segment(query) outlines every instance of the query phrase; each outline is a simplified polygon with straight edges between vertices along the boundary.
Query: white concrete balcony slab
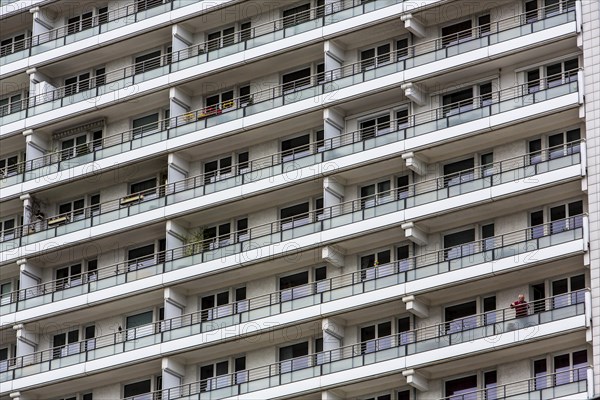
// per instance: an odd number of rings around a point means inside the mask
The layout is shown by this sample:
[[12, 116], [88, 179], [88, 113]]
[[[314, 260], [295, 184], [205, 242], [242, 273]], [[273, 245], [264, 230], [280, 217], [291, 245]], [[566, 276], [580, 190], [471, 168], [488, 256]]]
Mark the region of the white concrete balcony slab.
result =
[[[365, 380], [380, 374], [382, 370], [390, 373], [422, 367], [443, 361], [493, 351], [587, 328], [590, 314], [591, 297], [587, 289], [531, 302], [528, 315], [517, 317], [514, 310], [509, 308], [478, 314], [454, 321], [420, 328], [328, 351], [307, 355], [277, 363], [193, 383], [161, 391], [163, 399], [178, 399], [201, 394], [195, 398], [204, 398], [202, 392], [210, 392], [207, 397], [217, 399], [239, 395], [243, 398], [273, 398], [275, 392], [291, 395], [327, 387], [338, 386], [358, 379]], [[100, 348], [95, 340], [79, 341], [70, 352], [71, 345], [16, 358], [10, 370], [0, 373], [0, 392], [6, 393], [100, 372], [109, 366], [127, 365], [138, 361], [170, 355], [204, 345], [217, 337], [213, 331], [206, 334], [195, 332], [186, 337], [173, 339], [161, 344], [161, 329], [158, 323], [110, 335], [111, 344]]]
[[[261, 124], [338, 103], [367, 94], [398, 86], [407, 81], [417, 81], [426, 77], [509, 54], [576, 34], [576, 10], [566, 10], [560, 14], [550, 16], [533, 24], [526, 23], [521, 16], [511, 17], [509, 21], [517, 21], [502, 30], [452, 46], [437, 39], [424, 45], [415, 46], [412, 57], [391, 52], [387, 63], [374, 63], [367, 68], [364, 61], [324, 73], [324, 83], [314, 79], [315, 85], [290, 93], [283, 89], [270, 90], [251, 94], [253, 105], [242, 104], [242, 99], [236, 99], [225, 113], [202, 110], [182, 116], [169, 126], [178, 127], [183, 123], [190, 124], [193, 131], [238, 119], [244, 120], [240, 127], [228, 126], [229, 131]], [[29, 98], [25, 107], [21, 107], [19, 112], [0, 117], [0, 137], [9, 136], [63, 119], [113, 105], [117, 102], [125, 101], [169, 87], [175, 86], [211, 73], [219, 69], [245, 63], [281, 50], [282, 43], [295, 48], [301, 43], [322, 38], [326, 32], [328, 36], [345, 31], [351, 21], [356, 26], [387, 18], [396, 8], [399, 14], [408, 3], [400, 3], [335, 23], [326, 28], [306, 31], [295, 36], [250, 50], [238, 51], [213, 61], [205, 53], [180, 61], [168, 63], [169, 56], [162, 56], [154, 61], [155, 67], [147, 71], [134, 65], [107, 73], [106, 85], [95, 87], [95, 82], [90, 82], [87, 90], [75, 94], [67, 87]], [[278, 108], [274, 116], [264, 111]], [[284, 106], [291, 102], [304, 108]], [[352, 86], [351, 90], [342, 94], [343, 89]], [[172, 137], [180, 135], [184, 132], [173, 132]]]

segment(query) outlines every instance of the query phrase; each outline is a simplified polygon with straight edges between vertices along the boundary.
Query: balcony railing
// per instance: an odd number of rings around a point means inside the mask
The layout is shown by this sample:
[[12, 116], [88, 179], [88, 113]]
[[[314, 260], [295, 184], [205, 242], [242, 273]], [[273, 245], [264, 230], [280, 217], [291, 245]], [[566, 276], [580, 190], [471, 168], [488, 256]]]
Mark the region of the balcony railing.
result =
[[[460, 245], [461, 251], [457, 253], [456, 248], [447, 248], [338, 276], [223, 305], [137, 328], [129, 333], [125, 332], [94, 339], [94, 345], [100, 355], [115, 354], [142, 346], [175, 339], [280, 314], [302, 308], [346, 298], [360, 294], [433, 276], [441, 276], [449, 272], [507, 258], [517, 257], [525, 253], [577, 240], [583, 237], [583, 225], [586, 221], [583, 216], [574, 216], [567, 219], [516, 231]], [[13, 292], [2, 296], [1, 314], [17, 311], [17, 302], [20, 309], [26, 309], [111, 287], [176, 268], [177, 259], [167, 263], [167, 258], [175, 255], [162, 252], [148, 258], [130, 260], [107, 267]], [[193, 248], [201, 249], [203, 244], [190, 244], [179, 251], [189, 260], [179, 267], [194, 265]], [[144, 341], [115, 347], [126, 336]], [[72, 346], [72, 355], [81, 353], [84, 345]], [[533, 229], [538, 229], [543, 235], [533, 235]], [[556, 222], [560, 222], [561, 230], [556, 229]], [[561, 302], [570, 302], [569, 298], [562, 298]]]
[[[473, 50], [560, 25], [575, 20], [575, 11], [566, 8], [556, 13], [549, 13], [547, 17], [533, 23], [525, 22], [524, 14], [493, 22], [493, 33], [483, 35], [470, 32], [470, 37], [453, 46], [452, 40], [445, 37], [436, 39], [339, 68], [249, 95], [244, 96], [213, 106], [182, 115], [162, 124], [163, 129], [205, 120], [237, 109], [236, 118], [249, 115], [288, 103], [338, 90], [342, 88]], [[208, 42], [173, 53], [167, 54], [96, 77], [31, 97], [6, 107], [11, 114], [0, 116], [0, 122], [5, 124], [75, 103], [80, 102], [148, 80], [244, 50], [251, 41], [256, 45], [268, 43], [276, 39], [269, 34], [249, 39], [236, 45], [218, 48]], [[325, 6], [342, 9], [350, 3], [353, 7], [334, 13], [334, 22], [356, 15], [351, 11], [357, 8], [385, 6], [401, 0], [381, 0], [363, 4], [358, 0], [342, 0], [341, 6], [329, 5]], [[310, 21], [293, 27], [295, 33], [319, 27]], [[280, 31], [284, 33], [293, 28], [284, 28], [284, 19], [278, 22], [282, 27]], [[223, 122], [231, 120], [222, 118]]]
[[590, 368], [586, 365], [582, 365], [571, 369], [567, 368], [553, 373], [543, 374], [527, 379], [509, 383], [504, 385], [498, 385], [494, 384], [485, 389], [471, 391], [446, 397], [438, 400], [520, 400], [524, 399], [533, 400], [548, 400], [587, 392], [588, 387], [587, 374]]
[[[178, 398], [180, 388], [189, 388], [190, 392], [183, 390], [186, 395], [243, 384], [244, 388], [239, 387], [240, 393], [259, 390], [265, 382], [253, 382], [288, 373], [297, 374], [304, 379], [309, 377], [301, 370], [307, 370], [313, 377], [389, 359], [442, 348], [483, 338], [584, 314], [585, 310], [585, 297], [590, 295], [587, 290], [580, 290], [530, 302], [527, 315], [516, 316], [515, 310], [511, 308], [501, 309], [412, 330], [385, 337], [375, 339], [329, 351], [308, 355], [274, 364], [221, 377], [198, 382], [169, 390], [167, 399]], [[201, 323], [210, 312], [219, 312], [217, 308], [147, 325], [135, 327], [111, 334], [72, 343], [31, 354], [7, 360], [0, 365], [0, 381], [15, 379], [80, 363], [200, 333]], [[224, 327], [219, 322], [211, 322], [208, 331]], [[195, 324], [188, 324], [193, 318], [197, 319]], [[277, 383], [283, 385], [284, 380]]]
[[[408, 116], [406, 118], [366, 129], [340, 135], [312, 145], [308, 148], [322, 153], [320, 160], [325, 161], [357, 152], [357, 145], [362, 142], [364, 149], [380, 146], [493, 115], [509, 111], [578, 91], [578, 69], [535, 81], [538, 91], [530, 92], [530, 83], [519, 85], [467, 100]], [[165, 140], [211, 126], [206, 120], [204, 111], [198, 111], [190, 118], [196, 122], [172, 128], [181, 122], [186, 115], [164, 120], [108, 137], [77, 146], [77, 151], [59, 151], [47, 154], [42, 157], [20, 163], [12, 167], [12, 172], [0, 181], [1, 188], [25, 181], [36, 179], [71, 168]], [[247, 166], [241, 166], [230, 175], [235, 177], [244, 175], [244, 179], [255, 180], [256, 172], [261, 169], [268, 173], [267, 168], [277, 165], [281, 165], [308, 152], [279, 153], [267, 159], [256, 160]], [[222, 117], [233, 116], [230, 120], [236, 119], [236, 113], [254, 106], [247, 106], [241, 109], [233, 109], [221, 114]], [[306, 159], [294, 164], [299, 165], [310, 160]], [[313, 156], [317, 163], [320, 156]]]
[[[31, 223], [6, 230], [0, 236], [0, 250], [4, 251], [113, 221], [215, 192], [290, 171], [287, 167], [291, 162], [298, 168], [336, 158], [327, 156], [330, 151], [305, 155], [299, 159], [288, 158], [294, 155], [287, 151], [230, 167], [230, 173], [217, 175], [213, 172], [190, 178], [102, 203], [45, 218], [33, 218]], [[386, 191], [300, 216], [288, 221], [283, 221], [277, 230], [284, 230], [319, 221], [324, 224], [322, 229], [327, 229], [349, 218], [356, 218], [355, 213], [362, 210], [366, 218], [442, 200], [447, 198], [563, 168], [581, 163], [580, 148], [586, 143], [581, 140], [480, 166], [470, 169]], [[255, 226], [245, 233], [226, 239], [226, 244], [233, 243], [241, 238], [246, 240], [265, 230]], [[210, 250], [223, 245], [219, 241], [206, 246]], [[316, 145], [327, 145], [321, 141]], [[352, 151], [363, 151], [361, 147]], [[276, 223], [268, 229], [273, 230]], [[317, 146], [314, 150], [325, 147]], [[348, 135], [356, 136], [355, 132]]]

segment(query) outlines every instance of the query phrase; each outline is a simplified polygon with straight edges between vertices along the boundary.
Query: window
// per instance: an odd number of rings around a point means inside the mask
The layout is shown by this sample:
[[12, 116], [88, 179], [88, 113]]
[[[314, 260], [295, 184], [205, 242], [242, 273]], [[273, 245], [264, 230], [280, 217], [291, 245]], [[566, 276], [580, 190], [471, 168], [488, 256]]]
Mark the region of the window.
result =
[[157, 183], [156, 178], [152, 178], [139, 182], [131, 184], [129, 194], [138, 194], [142, 197], [138, 200], [149, 200], [157, 197], [158, 195], [156, 189]]
[[102, 149], [103, 145], [103, 134], [102, 130], [100, 130], [92, 132], [92, 147], [93, 151], [97, 151]]
[[[227, 316], [232, 314], [233, 310], [229, 305], [229, 291], [224, 291], [218, 293], [205, 296], [201, 297], [201, 320], [206, 321], [215, 319]], [[245, 298], [245, 292], [244, 295]]]
[[311, 68], [309, 67], [297, 71], [285, 74], [282, 77], [282, 89], [284, 94], [299, 90], [308, 86], [310, 86]]
[[494, 172], [493, 157], [493, 153], [489, 152], [491, 153], [482, 154], [480, 158], [481, 172], [482, 177], [487, 177], [492, 176]]
[[483, 107], [487, 106], [491, 104], [492, 104], [492, 84], [493, 83], [490, 82], [482, 84], [478, 85], [479, 91], [480, 106]]
[[477, 326], [477, 315], [476, 300], [444, 308], [445, 309], [446, 334], [450, 334], [474, 328]]
[[411, 332], [411, 317], [403, 317], [398, 319], [398, 334], [399, 344], [403, 345], [406, 344], [411, 343], [415, 341], [414, 332]]
[[[0, 305], [2, 305], [9, 304], [11, 301], [12, 282], [6, 282], [1, 284], [0, 285]], [[1, 356], [0, 360], [2, 360]]]
[[526, 21], [527, 23], [531, 23], [537, 21], [538, 17], [538, 13], [537, 0], [531, 0], [525, 2], [525, 15]]
[[398, 271], [400, 272], [404, 272], [410, 269], [411, 267], [411, 262], [409, 258], [410, 256], [410, 249], [409, 245], [402, 245], [404, 246], [399, 246], [397, 247], [397, 251]]
[[85, 218], [85, 199], [78, 199], [59, 205], [59, 216], [63, 216], [66, 217], [66, 221], [76, 221], [81, 220]]
[[446, 260], [450, 260], [471, 255], [475, 252], [475, 229], [468, 229], [462, 231], [450, 234], [444, 235], [444, 256]]
[[[528, 91], [528, 93], [533, 93], [546, 88], [551, 88], [565, 83], [572, 82], [577, 80], [577, 73], [579, 66], [578, 59], [576, 58], [536, 68], [526, 72], [526, 76]], [[542, 79], [542, 74], [545, 76], [546, 86], [543, 86], [544, 79]]]
[[246, 85], [239, 88], [238, 90], [240, 107], [242, 107], [247, 106], [252, 104], [252, 97], [250, 93], [251, 88], [250, 85]]
[[18, 34], [18, 35], [5, 39], [0, 42], [0, 57], [6, 56], [16, 52], [24, 50], [26, 46], [25, 43], [25, 34]]
[[384, 65], [390, 62], [391, 58], [390, 51], [391, 53], [391, 46], [389, 43], [382, 45], [369, 49], [360, 52], [361, 71], [364, 71], [375, 68], [381, 65]]
[[204, 245], [205, 249], [211, 250], [231, 244], [231, 231], [230, 222], [226, 223], [207, 228], [204, 231]]
[[570, 203], [550, 208], [551, 234], [559, 233], [563, 231], [582, 227], [583, 223], [583, 201], [576, 201]]
[[212, 51], [224, 47], [229, 46], [235, 43], [235, 27], [231, 27], [219, 31], [208, 34], [208, 38], [207, 47], [208, 51]]
[[[135, 0], [136, 10], [136, 12], [146, 11], [147, 10], [160, 5], [163, 4], [163, 0]], [[169, 1], [171, 0], [166, 0]]]
[[201, 392], [213, 390], [231, 385], [228, 374], [229, 370], [229, 365], [228, 361], [222, 361], [203, 366], [200, 369], [200, 390]]
[[61, 160], [64, 160], [86, 154], [89, 152], [89, 148], [87, 144], [87, 134], [86, 134], [64, 140], [61, 143]]
[[536, 164], [541, 162], [542, 160], [542, 144], [541, 139], [537, 139], [535, 140], [529, 141], [528, 145], [529, 157], [529, 163], [532, 164]]
[[360, 329], [361, 354], [369, 353], [385, 349], [392, 347], [391, 327], [392, 325], [390, 321], [389, 321], [364, 327]]
[[224, 157], [217, 160], [211, 161], [204, 164], [204, 180], [205, 184], [213, 183], [220, 180], [225, 179], [232, 176], [232, 157]]
[[373, 207], [377, 205], [386, 203], [392, 201], [394, 197], [391, 191], [391, 180], [379, 182], [379, 183], [361, 187], [360, 196], [361, 208], [366, 208]]
[[55, 273], [56, 285], [56, 290], [62, 290], [71, 287], [81, 285], [83, 281], [81, 273], [82, 273], [82, 268], [81, 264], [76, 264], [70, 266], [57, 269]]
[[98, 87], [106, 84], [106, 75], [105, 68], [99, 68], [95, 70], [95, 75], [94, 73], [95, 79], [95, 86]]
[[456, 379], [445, 381], [445, 395], [448, 400], [477, 400], [478, 396], [476, 392], [478, 388], [477, 385], [477, 375], [472, 375]]
[[241, 218], [236, 221], [237, 240], [238, 244], [240, 242], [246, 241], [250, 239], [250, 235], [248, 229], [248, 219], [246, 218]]
[[92, 325], [90, 326], [85, 327], [84, 332], [84, 338], [86, 340], [82, 343], [83, 347], [82, 351], [86, 351], [95, 349], [95, 326]]
[[305, 22], [310, 20], [310, 3], [308, 3], [292, 8], [283, 11], [283, 27], [286, 28]]
[[141, 56], [136, 57], [135, 60], [134, 72], [136, 75], [161, 67], [161, 52], [162, 51], [158, 50]]
[[486, 251], [493, 250], [496, 246], [495, 247], [494, 230], [494, 224], [492, 223], [481, 226], [482, 251]]
[[568, 306], [572, 304], [579, 304], [584, 302], [584, 292], [581, 290], [585, 289], [585, 275], [578, 275], [573, 277], [556, 280], [552, 282], [553, 308], [556, 308]]
[[309, 351], [309, 343], [308, 341], [279, 348], [280, 373], [286, 373], [308, 367], [310, 362]]
[[310, 222], [309, 207], [309, 202], [303, 203], [280, 209], [281, 229], [283, 230], [290, 229], [304, 225], [308, 224]]
[[158, 124], [159, 116], [158, 112], [153, 114], [149, 115], [135, 119], [134, 119], [132, 123], [133, 127], [133, 138], [139, 138], [143, 136], [148, 133], [158, 130], [159, 125]]
[[0, 373], [2, 372], [6, 372], [8, 369], [9, 363], [8, 358], [9, 360], [9, 348], [0, 348]]
[[484, 322], [486, 325], [496, 323], [496, 296], [490, 296], [483, 299]]
[[6, 219], [2, 221], [0, 221], [0, 239], [1, 241], [10, 240], [14, 238], [15, 238], [15, 219], [13, 218], [9, 218], [11, 219]]
[[90, 87], [90, 73], [84, 73], [79, 75], [65, 79], [64, 94], [65, 96], [69, 96], [74, 94], [88, 90]]
[[286, 162], [301, 158], [310, 154], [310, 134], [299, 136], [291, 139], [283, 140], [281, 143], [282, 161]]
[[444, 117], [453, 115], [468, 111], [473, 108], [473, 89], [469, 87], [469, 88], [457, 91], [443, 96], [442, 100], [443, 102], [443, 115]]
[[588, 364], [587, 359], [587, 350], [581, 350], [576, 352], [559, 355], [553, 358], [554, 364], [554, 385], [561, 385], [583, 380], [587, 379], [587, 372], [586, 372]]
[[467, 159], [451, 163], [444, 165], [443, 169], [444, 173], [444, 187], [454, 186], [462, 183], [474, 180], [474, 158], [469, 158]]
[[409, 57], [409, 45], [408, 38], [403, 38], [405, 39], [401, 39], [396, 42], [397, 58], [398, 61]]
[[253, 34], [250, 21], [243, 23], [240, 26], [240, 41], [244, 42], [245, 41], [250, 40], [253, 36]]
[[95, 281], [97, 278], [97, 270], [98, 268], [96, 259], [92, 260], [88, 260], [87, 264], [88, 278], [89, 281]]
[[282, 302], [291, 300], [307, 296], [311, 294], [311, 289], [308, 285], [309, 272], [305, 271], [287, 276], [279, 278], [280, 298]]
[[13, 113], [20, 112], [23, 107], [21, 94], [16, 94], [9, 97], [0, 100], [0, 117]]
[[324, 83], [325, 81], [325, 65], [324, 63], [320, 63], [316, 65], [317, 73], [317, 83], [320, 84]]
[[379, 117], [373, 118], [359, 122], [359, 127], [362, 140], [363, 140], [386, 134], [390, 132], [390, 115], [384, 115]]
[[549, 158], [554, 159], [562, 157], [566, 155], [574, 154], [580, 152], [580, 128], [571, 130], [548, 136]]
[[[123, 394], [124, 398], [128, 398], [136, 396], [134, 400], [150, 400], [152, 396], [151, 395], [151, 379], [141, 381], [124, 385]], [[140, 397], [139, 396], [144, 394], [148, 394], [148, 396]]]
[[78, 340], [79, 340], [79, 330], [73, 330], [66, 333], [57, 334], [53, 336], [53, 341], [52, 358], [54, 359], [80, 353]]
[[207, 116], [212, 115], [219, 114], [222, 110], [231, 108], [234, 109], [235, 104], [233, 99], [234, 95], [233, 89], [225, 92], [219, 93], [206, 98], [206, 108], [204, 112]]
[[16, 175], [18, 172], [18, 159], [19, 159], [18, 155], [14, 155], [0, 159], [0, 179]]
[[98, 24], [104, 24], [108, 23], [108, 7], [102, 7], [98, 9]]
[[73, 34], [84, 30], [89, 29], [93, 26], [93, 12], [90, 11], [79, 16], [76, 16], [68, 19], [67, 34]]
[[470, 39], [472, 36], [472, 22], [470, 19], [465, 21], [461, 22], [448, 26], [442, 28], [442, 36], [441, 41], [442, 47], [446, 47], [458, 44], [465, 41]]
[[148, 311], [126, 317], [127, 340], [133, 340], [137, 338], [153, 334], [154, 333], [154, 329], [152, 325], [153, 319], [153, 311]]
[[154, 256], [155, 248], [154, 244], [147, 245], [131, 249], [128, 252], [128, 267], [129, 271], [133, 271], [155, 265], [156, 261]]
[[527, 83], [528, 93], [533, 93], [538, 91], [541, 89], [540, 84], [541, 86], [540, 77], [540, 73], [539, 69], [536, 68], [535, 70], [528, 71], [526, 75]]
[[535, 360], [533, 365], [534, 375], [535, 390], [540, 390], [549, 387], [550, 385], [547, 374], [548, 372], [546, 359], [541, 359], [539, 360]]
[[392, 400], [392, 396], [389, 394], [385, 394], [377, 396], [363, 399], [365, 400]]
[[406, 129], [409, 125], [409, 113], [408, 109], [402, 109], [404, 110], [399, 110], [396, 112], [396, 116], [397, 130]]
[[375, 279], [377, 277], [385, 276], [393, 273], [393, 268], [391, 264], [391, 253], [389, 249], [382, 251], [362, 256], [360, 260], [361, 276], [361, 280]]
[[479, 28], [479, 36], [483, 36], [487, 35], [491, 33], [491, 18], [489, 14], [488, 14], [480, 16], [477, 20], [477, 24]]

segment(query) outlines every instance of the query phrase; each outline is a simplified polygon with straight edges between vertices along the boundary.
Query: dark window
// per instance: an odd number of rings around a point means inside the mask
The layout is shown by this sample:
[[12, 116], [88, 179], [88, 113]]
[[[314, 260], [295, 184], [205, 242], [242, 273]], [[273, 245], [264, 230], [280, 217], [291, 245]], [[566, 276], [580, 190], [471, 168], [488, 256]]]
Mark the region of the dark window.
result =
[[238, 219], [236, 223], [237, 237], [238, 242], [244, 241], [249, 239], [248, 226], [248, 219], [246, 218], [241, 218], [243, 219]]
[[306, 86], [310, 85], [311, 68], [306, 68], [301, 70], [282, 75], [283, 91], [284, 93], [302, 88]]
[[546, 359], [534, 360], [534, 367], [535, 389], [539, 390], [550, 386], [548, 381], [547, 372], [548, 372]]
[[494, 231], [494, 225], [493, 223], [491, 224], [484, 225], [481, 227], [482, 247], [484, 251], [490, 250], [495, 248]]
[[327, 279], [326, 278], [327, 268], [325, 267], [320, 267], [315, 269], [315, 281], [319, 281]]
[[410, 400], [410, 390], [406, 390], [402, 391], [399, 391], [397, 394], [397, 400]]
[[[310, 294], [309, 287], [305, 286], [308, 282], [308, 271], [282, 277], [281, 276], [279, 284], [280, 286], [280, 291], [281, 301], [287, 301], [306, 296]], [[297, 287], [297, 289], [292, 289]]]
[[379, 117], [363, 121], [360, 122], [361, 137], [363, 140], [371, 138], [375, 136], [383, 135], [390, 132], [390, 119], [389, 115], [385, 115]]
[[489, 14], [478, 17], [479, 36], [483, 36], [489, 34], [491, 30], [491, 19]]
[[528, 23], [535, 22], [537, 19], [537, 0], [530, 0], [532, 1], [527, 1], [525, 4], [525, 10], [526, 14], [525, 15], [527, 24]]
[[392, 343], [390, 335], [391, 335], [391, 322], [385, 322], [361, 328], [361, 353], [368, 353], [391, 347]]
[[287, 229], [298, 226], [303, 225], [309, 222], [309, 217], [308, 213], [309, 209], [309, 203], [303, 203], [296, 205], [281, 209], [280, 213], [280, 217], [282, 221], [282, 229]]
[[390, 53], [390, 44], [385, 44], [379, 46], [372, 49], [365, 50], [360, 52], [361, 70], [363, 71], [382, 65], [389, 62], [391, 58]]
[[158, 129], [159, 114], [155, 113], [150, 115], [133, 120], [133, 134], [134, 138], [141, 136], [146, 133], [154, 131]]
[[251, 22], [245, 22], [240, 25], [240, 41], [246, 41], [252, 38], [252, 35]]
[[443, 112], [444, 116], [447, 116], [471, 110], [473, 107], [473, 88], [468, 88], [448, 94], [443, 96]]
[[289, 346], [283, 347], [279, 349], [279, 357], [280, 363], [281, 373], [285, 373], [300, 369], [305, 368], [309, 366], [309, 357], [302, 357], [308, 355], [309, 342], [304, 342]]
[[245, 85], [247, 86], [240, 87], [239, 90], [239, 100], [240, 106], [243, 106], [250, 105], [251, 101], [250, 89], [250, 85]]
[[141, 193], [154, 192], [154, 191], [156, 187], [156, 178], [152, 178], [145, 181], [140, 182], [132, 184], [130, 188], [130, 193]]
[[409, 197], [409, 177], [410, 176], [406, 175], [397, 178], [397, 199], [404, 199], [408, 197]]
[[465, 21], [458, 23], [442, 28], [442, 47], [445, 47], [457, 44], [467, 39], [471, 38], [472, 32], [471, 31], [472, 27], [472, 23], [470, 19]]
[[492, 103], [492, 86], [491, 82], [479, 85], [479, 90], [480, 100], [481, 106], [486, 106]]
[[317, 65], [317, 83], [320, 84], [324, 82], [325, 80], [325, 64], [323, 63], [321, 63]]
[[124, 386], [124, 397], [126, 398], [135, 396], [151, 392], [151, 380], [147, 380], [141, 381], [125, 385]]
[[135, 74], [143, 73], [156, 68], [160, 67], [160, 61], [161, 51], [159, 50], [154, 52], [141, 56], [135, 58]]
[[309, 3], [286, 10], [284, 10], [283, 15], [283, 27], [285, 28], [305, 22], [310, 20], [310, 3]]
[[444, 186], [446, 187], [456, 185], [465, 182], [474, 180], [474, 158], [467, 159], [444, 165]]
[[398, 60], [406, 58], [409, 56], [408, 42], [407, 38], [399, 40], [396, 43], [397, 54], [397, 58]]
[[103, 24], [108, 23], [108, 7], [102, 7], [98, 9], [98, 22], [99, 24]]
[[451, 380], [445, 382], [445, 394], [447, 397], [460, 395], [469, 392], [477, 390], [477, 375], [473, 375], [467, 377]]
[[528, 71], [527, 74], [527, 85], [528, 93], [532, 93], [536, 92], [540, 90], [540, 73], [539, 69], [533, 69], [535, 70]]
[[309, 153], [310, 149], [310, 135], [305, 135], [282, 141], [281, 146], [283, 161], [288, 161], [305, 156]]
[[128, 260], [129, 270], [133, 270], [142, 268], [150, 266], [155, 264], [154, 259], [154, 244], [148, 245], [129, 250], [128, 253]]
[[474, 301], [469, 302], [445, 308], [446, 333], [454, 333], [473, 328], [477, 325], [476, 308], [476, 302]]

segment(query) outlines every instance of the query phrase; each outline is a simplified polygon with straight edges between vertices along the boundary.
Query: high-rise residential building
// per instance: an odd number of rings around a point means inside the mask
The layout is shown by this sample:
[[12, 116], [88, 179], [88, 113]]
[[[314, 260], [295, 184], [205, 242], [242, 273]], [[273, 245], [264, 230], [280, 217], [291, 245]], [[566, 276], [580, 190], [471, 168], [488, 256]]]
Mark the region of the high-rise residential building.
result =
[[400, 400], [591, 399], [600, 397], [600, 9], [599, 0], [1, 0], [0, 15], [0, 400], [166, 400], [217, 399]]

